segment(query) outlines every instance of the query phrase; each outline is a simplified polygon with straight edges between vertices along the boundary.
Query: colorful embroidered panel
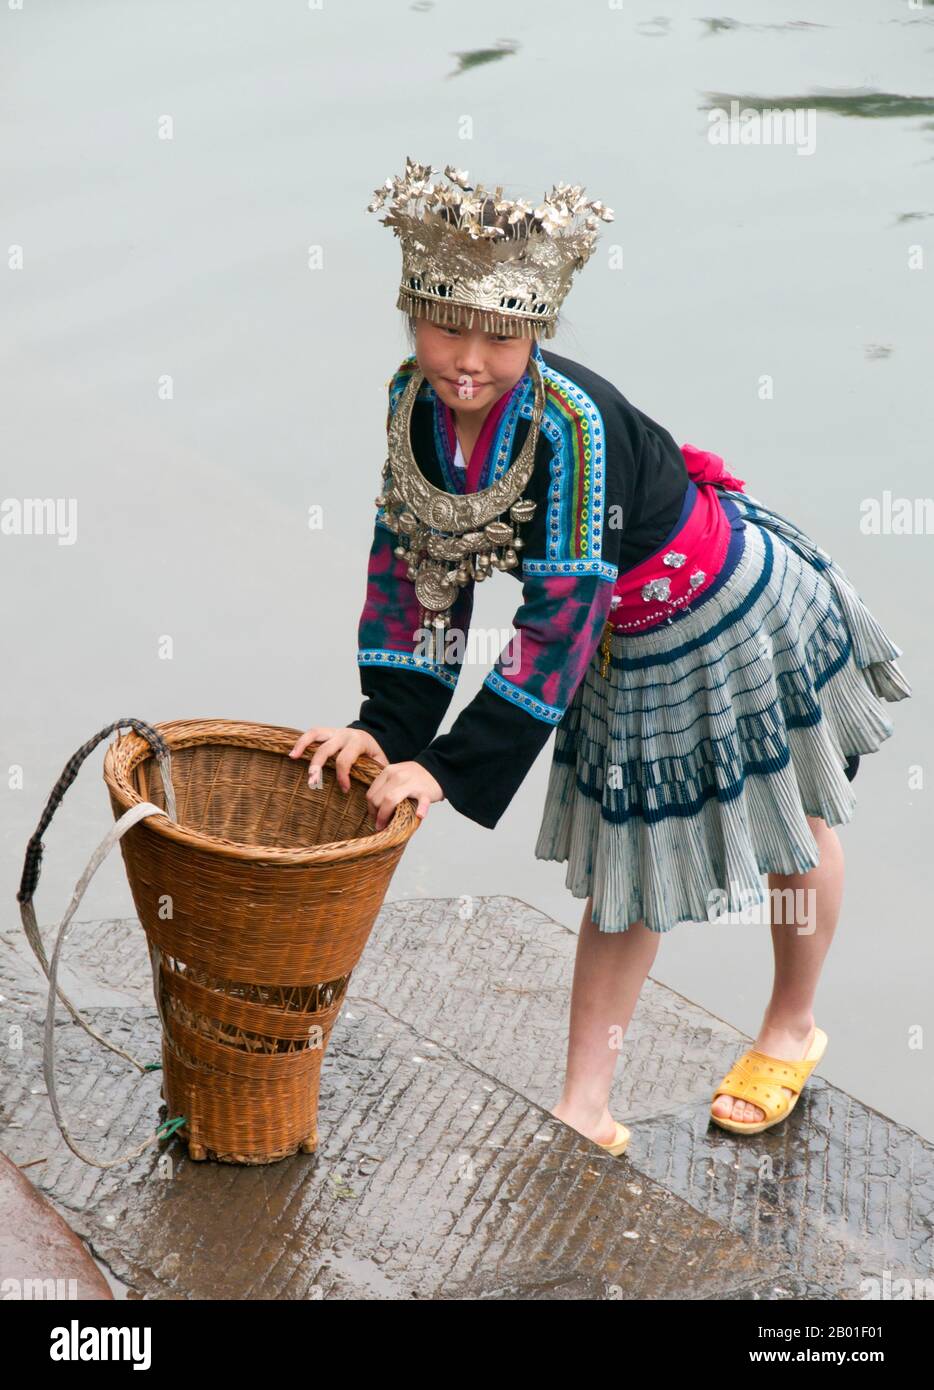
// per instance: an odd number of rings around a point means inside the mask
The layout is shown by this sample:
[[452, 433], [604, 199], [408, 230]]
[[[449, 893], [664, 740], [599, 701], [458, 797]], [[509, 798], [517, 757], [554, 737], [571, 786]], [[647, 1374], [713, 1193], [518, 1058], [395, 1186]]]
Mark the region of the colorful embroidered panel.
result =
[[541, 720], [555, 725], [560, 721], [593, 657], [609, 614], [613, 588], [612, 582], [598, 575], [573, 576], [528, 576], [523, 583], [523, 601], [513, 620], [517, 635], [508, 642], [484, 683], [497, 694]]
[[[615, 580], [617, 567], [603, 558], [606, 511], [606, 432], [601, 411], [591, 396], [560, 371], [546, 363], [538, 342], [531, 351], [542, 373], [546, 395], [541, 430], [552, 446], [547, 507], [547, 544], [545, 554], [536, 559], [526, 557], [524, 564], [534, 573], [598, 573]], [[513, 458], [517, 418], [532, 420], [535, 388], [528, 370], [517, 384], [501, 420], [479, 484], [484, 488], [503, 476]], [[463, 491], [463, 473], [453, 467], [453, 448], [442, 426], [445, 412], [450, 413], [426, 380], [420, 389], [417, 400], [433, 402], [436, 446], [439, 463], [449, 491]], [[417, 364], [414, 353], [405, 359], [389, 383], [390, 405], [386, 427]]]
[[[394, 667], [422, 672], [441, 682], [453, 693], [462, 664], [463, 648], [449, 641], [440, 653], [433, 647], [431, 630], [420, 628], [421, 608], [413, 582], [407, 575], [408, 561], [393, 554], [400, 538], [377, 519], [369, 556], [366, 597], [358, 628], [358, 665]], [[460, 592], [451, 612], [451, 627], [466, 632], [469, 628], [473, 602], [473, 584], [467, 584]]]

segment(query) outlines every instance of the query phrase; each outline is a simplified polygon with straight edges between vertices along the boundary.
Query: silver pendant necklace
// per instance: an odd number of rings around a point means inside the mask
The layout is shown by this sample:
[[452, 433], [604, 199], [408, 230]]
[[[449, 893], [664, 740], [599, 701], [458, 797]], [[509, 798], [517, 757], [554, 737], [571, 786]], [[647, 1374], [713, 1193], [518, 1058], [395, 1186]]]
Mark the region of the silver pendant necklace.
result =
[[[473, 579], [480, 583], [496, 569], [510, 570], [520, 563], [518, 553], [524, 546], [517, 527], [532, 520], [537, 503], [520, 497], [532, 476], [538, 433], [544, 409], [545, 389], [539, 366], [533, 355], [528, 361], [535, 392], [531, 423], [519, 454], [500, 479], [476, 493], [454, 494], [432, 485], [420, 470], [411, 447], [410, 422], [415, 400], [425, 377], [419, 369], [413, 372], [390, 423], [387, 459], [383, 469], [384, 491], [375, 504], [386, 509], [386, 525], [398, 535], [408, 537], [408, 548], [400, 542], [393, 554], [408, 561], [408, 578], [412, 580], [422, 609], [421, 625], [433, 627], [439, 637], [450, 624], [451, 610], [463, 586]], [[509, 521], [501, 519], [508, 511]]]

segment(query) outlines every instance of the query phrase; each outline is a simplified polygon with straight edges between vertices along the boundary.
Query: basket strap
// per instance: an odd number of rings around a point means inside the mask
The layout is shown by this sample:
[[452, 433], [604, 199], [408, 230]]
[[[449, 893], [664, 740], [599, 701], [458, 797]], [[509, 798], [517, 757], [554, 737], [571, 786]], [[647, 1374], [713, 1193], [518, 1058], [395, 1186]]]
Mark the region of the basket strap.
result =
[[143, 721], [130, 717], [126, 717], [115, 721], [100, 731], [77, 750], [68, 761], [50, 794], [35, 831], [27, 846], [20, 888], [16, 899], [21, 903], [32, 901], [38, 883], [43, 846], [41, 837], [51, 821], [68, 788], [74, 780], [83, 762], [100, 742], [116, 730], [128, 724], [148, 741], [158, 762], [163, 779], [167, 812], [170, 819], [177, 820], [174, 791], [170, 776], [171, 762], [169, 747], [162, 735]]
[[[185, 1121], [185, 1117], [178, 1117], [163, 1124], [139, 1146], [114, 1159], [102, 1161], [91, 1156], [74, 1141], [60, 1111], [55, 1080], [55, 1008], [57, 993], [57, 973], [66, 930], [95, 872], [114, 846], [131, 827], [142, 819], [151, 815], [167, 815], [166, 811], [149, 802], [140, 802], [128, 809], [111, 828], [96, 849], [78, 883], [58, 930], [48, 971], [49, 991], [45, 1024], [43, 1065], [46, 1085], [52, 1110], [63, 1138], [70, 1149], [85, 1162], [102, 1169], [109, 1169], [138, 1156], [151, 1144], [160, 1141]], [[144, 1073], [149, 1069], [120, 1048], [101, 1040]], [[79, 1014], [79, 1020], [93, 1036], [98, 1037]]]
[[[115, 721], [100, 731], [77, 750], [67, 762], [48, 799], [37, 826], [27, 846], [20, 888], [17, 894], [26, 939], [47, 979], [49, 966], [33, 904], [33, 900], [39, 877], [44, 846], [41, 838], [50, 823], [68, 788], [75, 779], [82, 764], [98, 744], [116, 730], [128, 724], [148, 741], [158, 762], [165, 792], [166, 812], [171, 820], [177, 820], [175, 796], [171, 776], [171, 754], [165, 739], [150, 725], [138, 719], [127, 717]], [[59, 987], [58, 997], [68, 1010], [73, 1020], [101, 1044], [137, 1065], [125, 1052], [93, 1030], [77, 1009]]]
[[[97, 1161], [74, 1142], [61, 1115], [55, 1084], [54, 1065], [55, 1002], [58, 997], [70, 1012], [72, 1019], [97, 1041], [145, 1074], [152, 1069], [97, 1032], [57, 985], [58, 963], [67, 925], [72, 918], [94, 873], [111, 849], [134, 824], [151, 815], [162, 815], [177, 820], [176, 803], [171, 774], [171, 754], [167, 743], [155, 728], [137, 718], [120, 718], [98, 732], [75, 752], [66, 764], [47, 801], [35, 831], [28, 842], [18, 898], [26, 938], [50, 984], [45, 1027], [43, 1067], [51, 1107], [63, 1138], [70, 1149], [87, 1163], [100, 1168], [110, 1168], [140, 1155], [149, 1145], [165, 1138], [186, 1121], [183, 1116], [164, 1122], [140, 1147], [109, 1161]], [[44, 846], [41, 837], [84, 761], [103, 739], [128, 725], [148, 741], [158, 764], [165, 794], [166, 810], [146, 801], [135, 804], [118, 819], [93, 854], [78, 884], [58, 930], [51, 963], [47, 958], [38, 925], [33, 900], [39, 877]], [[160, 1018], [165, 1023], [159, 994], [161, 957], [153, 959], [150, 951], [157, 991], [156, 1000]]]

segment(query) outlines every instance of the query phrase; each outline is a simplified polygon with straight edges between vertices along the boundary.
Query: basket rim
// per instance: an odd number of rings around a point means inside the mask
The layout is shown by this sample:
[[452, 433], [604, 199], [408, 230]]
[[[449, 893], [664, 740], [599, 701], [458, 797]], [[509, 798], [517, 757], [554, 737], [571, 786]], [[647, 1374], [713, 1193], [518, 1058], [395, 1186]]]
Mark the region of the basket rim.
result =
[[[207, 850], [228, 858], [252, 862], [270, 862], [280, 865], [307, 865], [331, 863], [383, 852], [406, 843], [422, 824], [409, 798], [403, 798], [386, 827], [374, 834], [303, 848], [289, 848], [246, 844], [187, 828], [163, 815], [144, 816], [145, 827], [161, 837], [189, 847]], [[165, 739], [170, 751], [207, 744], [255, 748], [286, 756], [303, 731], [282, 726], [221, 719], [183, 719], [156, 723], [151, 726]], [[140, 763], [156, 758], [147, 739], [132, 729], [125, 733], [118, 729], [114, 741], [108, 745], [103, 766], [103, 779], [123, 811], [145, 801], [128, 780]], [[367, 755], [362, 755], [348, 771], [351, 778], [369, 785], [383, 768]], [[308, 745], [311, 750], [321, 746], [320, 742]], [[333, 756], [324, 764], [333, 766]]]

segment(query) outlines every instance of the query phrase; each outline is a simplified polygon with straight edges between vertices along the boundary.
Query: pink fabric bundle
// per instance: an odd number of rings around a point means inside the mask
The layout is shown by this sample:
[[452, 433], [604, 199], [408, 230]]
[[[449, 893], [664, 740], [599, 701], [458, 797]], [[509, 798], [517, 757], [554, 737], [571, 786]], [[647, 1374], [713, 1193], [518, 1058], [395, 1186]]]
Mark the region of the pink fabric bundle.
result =
[[[714, 582], [724, 562], [731, 535], [730, 522], [721, 505], [716, 485], [742, 491], [745, 482], [727, 471], [720, 456], [685, 443], [682, 449], [690, 479], [696, 486], [694, 504], [682, 528], [653, 554], [619, 576], [615, 584], [609, 621], [615, 630], [643, 630], [659, 624], [671, 614], [673, 605], [680, 606], [697, 598]], [[651, 583], [668, 579], [667, 597], [652, 597]], [[680, 562], [666, 565], [665, 556]]]

